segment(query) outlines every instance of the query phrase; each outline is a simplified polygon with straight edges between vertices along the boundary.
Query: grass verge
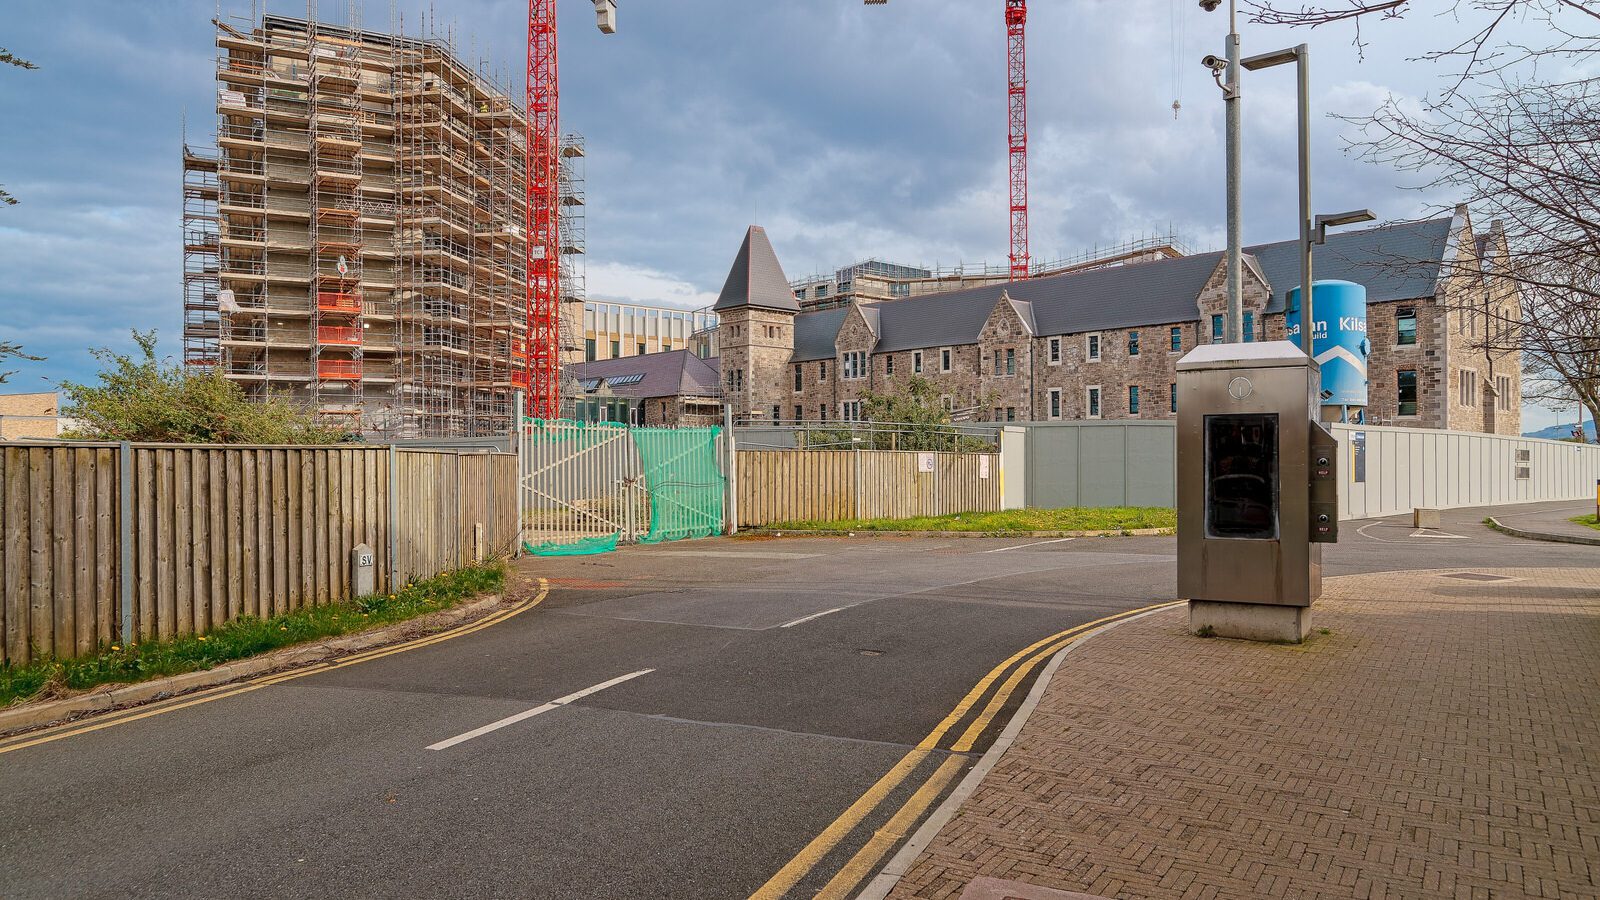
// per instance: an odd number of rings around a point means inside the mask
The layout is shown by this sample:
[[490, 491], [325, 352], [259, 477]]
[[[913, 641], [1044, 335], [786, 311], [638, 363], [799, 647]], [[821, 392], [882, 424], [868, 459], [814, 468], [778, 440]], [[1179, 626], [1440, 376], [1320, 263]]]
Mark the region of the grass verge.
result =
[[112, 644], [96, 655], [66, 660], [43, 660], [23, 666], [0, 664], [0, 706], [113, 683], [130, 683], [201, 670], [296, 644], [367, 630], [447, 609], [479, 594], [502, 588], [507, 567], [499, 562], [470, 567], [406, 586], [393, 594], [371, 596], [344, 603], [306, 608], [265, 619], [246, 616], [219, 627], [206, 634], [130, 645]]
[[1175, 509], [1151, 507], [1110, 507], [1105, 508], [1018, 509], [995, 512], [980, 512], [899, 519], [856, 519], [832, 521], [795, 521], [766, 526], [766, 530], [838, 531], [928, 531], [1006, 533], [1042, 531], [1062, 531], [1125, 530], [1176, 527]]
[[1582, 515], [1569, 519], [1574, 523], [1598, 530], [1600, 530], [1600, 519], [1595, 515]]

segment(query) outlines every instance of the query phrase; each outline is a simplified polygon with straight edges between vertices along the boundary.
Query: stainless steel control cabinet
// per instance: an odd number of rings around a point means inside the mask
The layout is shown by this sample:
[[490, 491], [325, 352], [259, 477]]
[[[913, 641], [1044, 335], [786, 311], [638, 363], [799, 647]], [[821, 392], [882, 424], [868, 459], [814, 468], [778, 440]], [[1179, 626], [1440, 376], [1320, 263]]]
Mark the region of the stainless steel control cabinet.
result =
[[1192, 600], [1299, 607], [1308, 607], [1321, 591], [1321, 543], [1337, 540], [1337, 452], [1333, 437], [1315, 421], [1319, 375], [1316, 365], [1293, 342], [1279, 341], [1209, 345], [1196, 348], [1177, 363], [1178, 399], [1177, 471], [1179, 596]]

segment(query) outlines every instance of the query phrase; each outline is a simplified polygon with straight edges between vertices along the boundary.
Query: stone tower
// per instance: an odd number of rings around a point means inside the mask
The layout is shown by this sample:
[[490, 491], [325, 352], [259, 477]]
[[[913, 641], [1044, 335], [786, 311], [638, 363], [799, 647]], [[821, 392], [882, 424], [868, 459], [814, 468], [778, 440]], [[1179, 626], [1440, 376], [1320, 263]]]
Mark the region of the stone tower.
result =
[[800, 309], [763, 228], [751, 225], [713, 309], [719, 317], [718, 332], [722, 389], [737, 421], [772, 421], [775, 413], [792, 395], [785, 377], [794, 346], [794, 319]]

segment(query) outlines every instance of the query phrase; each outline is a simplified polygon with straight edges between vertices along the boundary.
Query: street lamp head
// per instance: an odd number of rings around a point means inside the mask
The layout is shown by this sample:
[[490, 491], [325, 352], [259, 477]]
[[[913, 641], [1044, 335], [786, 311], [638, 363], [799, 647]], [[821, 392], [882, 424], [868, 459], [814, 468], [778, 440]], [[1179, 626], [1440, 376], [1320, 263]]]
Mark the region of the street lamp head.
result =
[[1244, 69], [1252, 71], [1290, 63], [1298, 61], [1300, 47], [1295, 47], [1249, 57], [1241, 60], [1240, 64]]
[[1324, 215], [1316, 215], [1314, 223], [1314, 235], [1311, 241], [1317, 244], [1325, 244], [1328, 228], [1364, 222], [1373, 221], [1378, 217], [1369, 209], [1361, 209], [1334, 214]]
[[1341, 213], [1316, 216], [1316, 224], [1320, 227], [1334, 227], [1364, 222], [1373, 221], [1378, 217], [1369, 209], [1361, 209]]
[[1199, 5], [1204, 11], [1209, 12], [1215, 11], [1220, 7], [1221, 0], [1199, 0]]

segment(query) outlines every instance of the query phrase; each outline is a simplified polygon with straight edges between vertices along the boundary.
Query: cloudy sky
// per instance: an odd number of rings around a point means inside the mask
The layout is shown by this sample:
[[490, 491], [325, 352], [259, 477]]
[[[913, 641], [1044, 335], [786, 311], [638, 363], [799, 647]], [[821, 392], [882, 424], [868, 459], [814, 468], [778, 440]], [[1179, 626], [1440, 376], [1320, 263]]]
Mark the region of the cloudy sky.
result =
[[[603, 37], [593, 26], [589, 0], [563, 0], [563, 126], [588, 137], [588, 282], [591, 296], [699, 306], [712, 300], [748, 223], [765, 225], [791, 278], [875, 257], [923, 265], [1006, 261], [1005, 56], [1001, 0], [900, 0], [867, 8], [858, 0], [620, 0], [620, 33]], [[180, 337], [180, 148], [185, 121], [191, 142], [208, 143], [214, 128], [213, 0], [75, 0], [63, 3], [5, 0], [0, 45], [40, 65], [38, 71], [0, 70], [0, 180], [22, 203], [0, 209], [0, 339], [19, 341], [47, 362], [19, 364], [9, 390], [45, 389], [60, 379], [89, 379], [95, 370], [86, 347], [128, 345], [128, 328], [157, 328], [173, 353]], [[1035, 258], [1053, 258], [1170, 229], [1195, 250], [1223, 245], [1222, 103], [1198, 58], [1221, 49], [1226, 16], [1201, 12], [1192, 0], [1034, 0], [1029, 23], [1032, 246]], [[1312, 46], [1314, 109], [1324, 114], [1370, 112], [1385, 96], [1416, 97], [1440, 90], [1442, 71], [1406, 58], [1471, 24], [1429, 14], [1446, 3], [1420, 1], [1408, 20], [1367, 24], [1360, 58], [1348, 27], [1301, 31], [1253, 26], [1242, 28], [1246, 55], [1306, 41]], [[1252, 243], [1293, 237], [1295, 216], [1293, 74], [1286, 68], [1246, 75], [1245, 240]], [[1321, 116], [1313, 124], [1314, 207], [1321, 212], [1369, 206], [1385, 219], [1420, 216], [1451, 200], [1402, 189], [1415, 178], [1351, 159], [1342, 153], [1341, 123]], [[525, 3], [514, 0], [398, 0], [396, 14], [414, 36], [430, 8], [465, 56], [483, 57], [508, 78], [522, 67]], [[361, 24], [382, 31], [391, 22], [390, 0], [365, 0]], [[304, 1], [267, 2], [274, 14], [305, 15]], [[346, 0], [321, 0], [323, 18], [343, 21]], [[1527, 428], [1550, 424], [1556, 416], [1529, 408]], [[223, 11], [249, 15], [250, 3], [224, 0]]]

